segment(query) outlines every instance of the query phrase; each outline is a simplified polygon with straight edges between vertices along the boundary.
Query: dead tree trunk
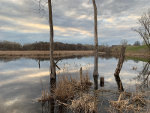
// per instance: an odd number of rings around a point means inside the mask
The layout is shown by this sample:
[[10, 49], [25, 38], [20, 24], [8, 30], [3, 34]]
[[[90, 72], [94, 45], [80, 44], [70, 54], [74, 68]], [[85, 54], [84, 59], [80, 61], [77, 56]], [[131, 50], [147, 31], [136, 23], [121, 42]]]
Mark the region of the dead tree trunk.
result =
[[95, 89], [98, 89], [98, 83], [97, 85], [98, 81], [98, 38], [97, 25], [97, 8], [95, 0], [92, 0], [93, 4], [94, 12], [94, 38], [95, 46], [94, 57], [95, 55], [94, 62], [94, 70], [93, 74], [95, 85]]
[[94, 35], [95, 39], [94, 37], [95, 43], [95, 51], [98, 52], [98, 38], [97, 25], [97, 8], [95, 0], [91, 0], [93, 1], [94, 15]]
[[94, 69], [93, 76], [98, 76], [98, 39], [97, 26], [97, 8], [95, 0], [91, 0], [93, 1], [94, 13], [94, 34], [95, 48], [94, 54], [95, 56], [94, 65]]
[[52, 11], [52, 7], [51, 0], [48, 0], [49, 15], [49, 20], [50, 34], [50, 72], [51, 70], [50, 78], [52, 79], [56, 79], [56, 69], [53, 56], [54, 47], [53, 42], [54, 33], [53, 30], [53, 24]]
[[[49, 20], [50, 34], [50, 72], [51, 70], [50, 77], [50, 88], [51, 94], [53, 97], [53, 92], [56, 86], [56, 66], [54, 62], [53, 53], [54, 49], [53, 40], [54, 37], [53, 24], [52, 9], [52, 7], [51, 0], [48, 0], [48, 4], [49, 14]], [[54, 109], [55, 103], [53, 98], [50, 102], [50, 109], [51, 113], [54, 113]]]
[[125, 54], [126, 46], [122, 46], [119, 59], [117, 67], [114, 74], [118, 87], [119, 92], [120, 91], [124, 91], [124, 89], [120, 78], [119, 74], [122, 68], [125, 56]]

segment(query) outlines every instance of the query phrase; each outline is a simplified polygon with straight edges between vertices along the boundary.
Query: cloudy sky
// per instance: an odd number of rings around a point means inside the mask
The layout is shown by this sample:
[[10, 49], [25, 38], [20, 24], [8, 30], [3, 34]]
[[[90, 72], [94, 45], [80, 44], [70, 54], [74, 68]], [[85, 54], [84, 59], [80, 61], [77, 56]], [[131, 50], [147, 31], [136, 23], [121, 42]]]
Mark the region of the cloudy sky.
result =
[[[6, 40], [18, 42], [23, 44], [26, 43], [31, 43], [37, 41], [49, 41], [49, 32], [48, 19], [47, 4], [47, 0], [42, 0], [42, 4], [39, 9], [38, 0], [0, 0], [0, 41]], [[138, 34], [130, 29], [138, 27], [137, 22], [143, 12], [146, 12], [150, 6], [150, 0], [96, 0], [98, 9], [98, 24], [99, 44], [108, 44], [110, 45], [119, 44], [122, 39], [127, 39], [128, 43], [133, 44], [136, 40], [142, 41], [138, 35]], [[54, 40], [59, 42], [70, 43], [74, 43], [93, 44], [94, 40], [93, 31], [93, 8], [91, 0], [52, 0], [53, 8], [53, 16], [55, 35]]]

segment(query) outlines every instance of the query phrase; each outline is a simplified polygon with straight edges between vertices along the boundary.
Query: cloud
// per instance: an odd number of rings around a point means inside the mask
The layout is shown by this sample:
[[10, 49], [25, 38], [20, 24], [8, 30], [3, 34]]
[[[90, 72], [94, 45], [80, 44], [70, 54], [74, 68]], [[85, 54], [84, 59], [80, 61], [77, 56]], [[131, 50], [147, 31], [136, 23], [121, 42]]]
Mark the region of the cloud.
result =
[[[43, 0], [41, 10], [39, 10], [39, 5], [37, 0], [0, 0], [0, 28], [1, 32], [0, 36], [0, 40], [12, 40], [19, 41], [19, 37], [23, 37], [22, 39], [26, 42], [37, 41], [41, 40], [42, 41], [48, 41], [49, 37], [48, 15], [47, 8], [46, 0]], [[125, 38], [127, 39], [129, 43], [133, 43], [135, 41], [140, 39], [137, 34], [131, 31], [131, 28], [137, 27], [137, 22], [142, 13], [148, 9], [150, 4], [147, 0], [140, 1], [138, 0], [100, 0], [96, 0], [97, 5], [98, 9], [98, 27], [99, 37], [100, 43], [106, 43], [110, 44], [111, 42], [114, 44], [119, 44], [120, 41]], [[79, 0], [73, 1], [75, 0], [57, 0], [53, 2], [53, 18], [55, 34], [55, 40], [64, 42], [73, 43], [85, 43], [92, 44], [93, 42], [92, 37], [93, 39], [93, 24], [94, 26], [93, 17], [93, 6], [91, 1]], [[14, 38], [9, 38], [11, 33], [11, 36]], [[34, 39], [33, 41], [33, 37], [35, 37]], [[76, 41], [73, 40], [76, 39]]]
[[[3, 21], [9, 22], [11, 23], [15, 22], [15, 27], [14, 25], [10, 26], [12, 25], [7, 26], [9, 25], [4, 26], [6, 25], [0, 27], [1, 30], [7, 31], [11, 31], [25, 33], [48, 33], [49, 31], [49, 26], [48, 24], [32, 23], [27, 21], [23, 19], [13, 18], [9, 18], [4, 16], [0, 16], [2, 22]], [[54, 30], [57, 32], [61, 33], [62, 36], [69, 36], [69, 33], [76, 34], [78, 33], [82, 35], [93, 36], [91, 33], [85, 30], [83, 30], [78, 28], [68, 27], [64, 28], [66, 27], [57, 26], [54, 26]]]

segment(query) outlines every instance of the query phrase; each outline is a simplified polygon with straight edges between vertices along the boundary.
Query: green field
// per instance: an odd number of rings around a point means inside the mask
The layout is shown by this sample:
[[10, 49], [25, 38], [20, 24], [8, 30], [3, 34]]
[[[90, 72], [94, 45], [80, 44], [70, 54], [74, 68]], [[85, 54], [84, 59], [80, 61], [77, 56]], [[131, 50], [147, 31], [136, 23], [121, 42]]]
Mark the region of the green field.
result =
[[127, 52], [134, 52], [138, 53], [141, 52], [139, 53], [143, 52], [141, 53], [148, 52], [149, 51], [147, 46], [145, 45], [141, 45], [143, 46], [127, 46], [126, 51]]
[[141, 45], [143, 46], [127, 46], [126, 51], [126, 58], [131, 59], [145, 61], [145, 62], [149, 61], [150, 56], [150, 52], [147, 46], [145, 45]]

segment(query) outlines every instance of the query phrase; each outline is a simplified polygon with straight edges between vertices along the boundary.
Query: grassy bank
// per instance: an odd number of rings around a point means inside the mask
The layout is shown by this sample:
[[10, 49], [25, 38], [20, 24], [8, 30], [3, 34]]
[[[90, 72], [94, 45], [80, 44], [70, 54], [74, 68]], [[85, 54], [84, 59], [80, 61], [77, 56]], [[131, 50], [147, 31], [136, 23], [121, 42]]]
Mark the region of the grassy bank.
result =
[[145, 45], [141, 45], [143, 46], [127, 46], [126, 51], [127, 52], [131, 52], [138, 53], [136, 52], [143, 53], [144, 53], [148, 51], [148, 47]]
[[150, 52], [147, 46], [145, 45], [141, 45], [143, 46], [127, 46], [126, 51], [126, 56], [132, 58], [130, 57], [134, 58], [132, 57], [137, 58], [150, 58]]

